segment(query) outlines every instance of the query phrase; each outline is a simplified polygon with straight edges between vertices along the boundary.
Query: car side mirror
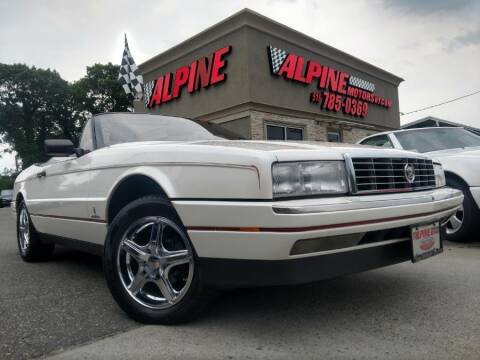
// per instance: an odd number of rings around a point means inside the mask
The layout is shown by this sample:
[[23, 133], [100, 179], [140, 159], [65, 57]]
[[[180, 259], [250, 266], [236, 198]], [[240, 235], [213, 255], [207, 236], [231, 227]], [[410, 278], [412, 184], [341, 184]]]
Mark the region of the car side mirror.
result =
[[88, 152], [81, 148], [76, 148], [75, 147], [74, 152], [78, 158], [79, 157], [80, 157], [86, 154]]
[[71, 155], [75, 153], [75, 149], [73, 144], [70, 140], [66, 139], [48, 139], [44, 141], [44, 149], [47, 156], [52, 157], [66, 157]]

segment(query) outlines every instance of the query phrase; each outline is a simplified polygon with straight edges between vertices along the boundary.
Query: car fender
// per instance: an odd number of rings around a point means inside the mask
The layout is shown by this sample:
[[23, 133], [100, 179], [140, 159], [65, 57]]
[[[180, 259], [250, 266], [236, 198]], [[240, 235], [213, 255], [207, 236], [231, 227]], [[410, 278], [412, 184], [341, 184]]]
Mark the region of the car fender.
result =
[[476, 186], [480, 186], [480, 167], [479, 162], [477, 157], [449, 156], [442, 157], [438, 156], [433, 156], [434, 161], [441, 163], [446, 173], [450, 173], [457, 176], [463, 180], [467, 185], [471, 187]]

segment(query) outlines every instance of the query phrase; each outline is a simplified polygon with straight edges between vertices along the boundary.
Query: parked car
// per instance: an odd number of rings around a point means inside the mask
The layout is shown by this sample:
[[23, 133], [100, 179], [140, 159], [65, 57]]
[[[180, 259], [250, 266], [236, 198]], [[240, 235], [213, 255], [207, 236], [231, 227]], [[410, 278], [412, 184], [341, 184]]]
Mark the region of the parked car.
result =
[[447, 223], [447, 229], [448, 239], [452, 241], [462, 241], [466, 242], [478, 239], [475, 232], [479, 229], [480, 214], [480, 136], [458, 127], [434, 127], [430, 128], [420, 128], [386, 132], [374, 135], [361, 140], [359, 144], [373, 145], [385, 148], [391, 148], [409, 150], [425, 154], [442, 164], [446, 175], [447, 186], [461, 190], [465, 195], [463, 204]]
[[[142, 114], [109, 113], [95, 116], [86, 123], [78, 149], [68, 140], [46, 140], [45, 147], [51, 158], [48, 162], [31, 166], [22, 172], [15, 181], [14, 194], [18, 245], [21, 257], [26, 261], [44, 260], [52, 253], [55, 243], [65, 244], [102, 255], [108, 287], [117, 302], [133, 319], [148, 323], [176, 323], [189, 320], [201, 310], [214, 289], [240, 287], [305, 283], [375, 268], [409, 260], [417, 261], [441, 252], [445, 229], [440, 224], [458, 209], [464, 197], [460, 191], [445, 187], [443, 168], [424, 155], [404, 151], [370, 148], [354, 145], [225, 140], [206, 130], [205, 124], [181, 118]], [[385, 168], [385, 163], [396, 168], [393, 172]], [[374, 174], [371, 162], [378, 168]]]
[[0, 208], [7, 206], [7, 207], [10, 206], [12, 199], [13, 190], [11, 189], [7, 190], [2, 190], [0, 193]]

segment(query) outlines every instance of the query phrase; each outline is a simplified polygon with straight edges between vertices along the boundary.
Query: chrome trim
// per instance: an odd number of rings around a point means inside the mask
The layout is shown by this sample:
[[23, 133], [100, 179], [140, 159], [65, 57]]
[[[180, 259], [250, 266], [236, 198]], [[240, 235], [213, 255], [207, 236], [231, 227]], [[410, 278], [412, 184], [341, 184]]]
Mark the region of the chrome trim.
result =
[[108, 200], [106, 198], [98, 197], [93, 198], [83, 197], [73, 197], [71, 198], [47, 198], [29, 199], [26, 201], [27, 203], [44, 202], [84, 202], [82, 201], [89, 202], [99, 202]]
[[36, 217], [53, 219], [57, 220], [76, 221], [87, 222], [91, 222], [103, 224], [105, 224], [108, 222], [104, 219], [96, 218], [83, 218], [67, 216], [52, 215], [46, 214], [41, 214], [33, 213], [29, 215], [34, 218]]
[[463, 225], [464, 213], [464, 208], [462, 204], [457, 210], [446, 222], [446, 230], [448, 235], [452, 235], [456, 233], [461, 229]]
[[336, 229], [337, 228], [350, 228], [358, 226], [364, 226], [376, 224], [382, 224], [400, 221], [409, 221], [410, 224], [418, 222], [417, 218], [426, 218], [426, 217], [439, 219], [450, 216], [457, 210], [460, 205], [456, 205], [451, 207], [435, 211], [395, 216], [390, 217], [360, 220], [344, 223], [338, 223], [298, 227], [229, 227], [207, 226], [187, 226], [187, 231], [230, 232], [255, 233], [311, 233], [316, 231]]
[[[420, 196], [410, 197], [404, 197], [397, 199], [383, 199], [365, 200], [361, 197], [344, 198], [341, 203], [337, 202], [329, 204], [302, 205], [300, 206], [285, 206], [273, 205], [272, 210], [278, 214], [304, 214], [321, 213], [339, 211], [344, 211], [365, 209], [388, 209], [395, 206], [425, 204], [435, 201], [444, 201], [456, 198], [461, 196], [459, 191], [452, 191], [451, 193], [434, 196], [436, 195], [432, 192]], [[385, 202], [389, 202], [389, 206], [382, 206]]]
[[356, 181], [355, 172], [351, 155], [348, 153], [344, 153], [343, 155], [345, 163], [346, 172], [351, 194], [354, 194], [358, 192]]
[[[55, 176], [59, 176], [67, 174], [77, 173], [100, 170], [112, 169], [131, 168], [149, 166], [190, 166], [213, 167], [238, 168], [248, 170], [255, 171], [260, 182], [260, 172], [256, 165], [252, 165], [233, 164], [227, 163], [203, 162], [202, 163], [190, 162], [138, 162], [140, 163], [124, 164], [120, 164], [103, 166], [99, 166], [90, 168], [84, 168], [59, 172], [49, 173], [49, 177]], [[36, 174], [34, 174], [18, 182], [24, 182], [28, 180], [36, 179]], [[41, 164], [45, 167], [51, 164]]]
[[[193, 280], [194, 264], [193, 250], [184, 232], [172, 221], [164, 217], [147, 216], [139, 219], [129, 226], [123, 235], [117, 250], [116, 268], [120, 281], [128, 295], [139, 304], [149, 309], [167, 309], [180, 302], [188, 291]], [[186, 266], [177, 276], [171, 274], [180, 266]], [[165, 230], [170, 229], [170, 233]]]
[[18, 216], [17, 233], [18, 241], [20, 246], [21, 252], [24, 253], [27, 251], [30, 243], [30, 219], [27, 210], [25, 206], [23, 206], [20, 211], [19, 218]]
[[[378, 157], [366, 156], [352, 156], [347, 154], [349, 165], [349, 170], [355, 183], [355, 188], [352, 194], [360, 195], [367, 194], [400, 193], [404, 193], [435, 188], [435, 185], [428, 184], [428, 182], [434, 180], [433, 161], [429, 159], [420, 157], [410, 157], [382, 156]], [[410, 181], [406, 176], [406, 170], [409, 165], [414, 165], [414, 174], [420, 180], [416, 181]], [[379, 169], [375, 167], [388, 164], [391, 168]], [[372, 188], [359, 190], [359, 186], [367, 186]], [[371, 168], [357, 168], [362, 165], [369, 165]], [[390, 172], [390, 174], [381, 175], [376, 172]], [[398, 160], [405, 160], [405, 166], [403, 162], [392, 161], [393, 159]], [[397, 176], [395, 172], [402, 172], [401, 176]], [[422, 168], [422, 166], [430, 166], [433, 168]], [[409, 185], [404, 187], [398, 185]], [[382, 179], [388, 180], [382, 182]], [[359, 165], [356, 168], [355, 164]], [[427, 184], [421, 184], [426, 182]]]

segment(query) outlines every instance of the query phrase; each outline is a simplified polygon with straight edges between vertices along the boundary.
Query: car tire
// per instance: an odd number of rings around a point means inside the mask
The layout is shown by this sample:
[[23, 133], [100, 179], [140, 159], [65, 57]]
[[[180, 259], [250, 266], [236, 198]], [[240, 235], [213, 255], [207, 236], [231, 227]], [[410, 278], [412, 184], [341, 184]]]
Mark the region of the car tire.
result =
[[447, 222], [447, 240], [454, 242], [471, 242], [476, 239], [474, 235], [478, 225], [479, 215], [479, 211], [468, 187], [462, 182], [453, 178], [447, 178], [447, 186], [463, 191], [464, 199], [461, 209], [454, 214]]
[[28, 210], [24, 201], [21, 201], [17, 209], [17, 220], [16, 224], [17, 232], [17, 243], [20, 255], [23, 260], [27, 262], [32, 262], [48, 260], [54, 251], [55, 245], [51, 243], [45, 243], [41, 240], [32, 223]]
[[[169, 201], [157, 196], [147, 196], [134, 201], [123, 208], [116, 216], [110, 226], [104, 249], [104, 270], [108, 286], [116, 302], [131, 318], [142, 323], [153, 324], [176, 324], [188, 322], [196, 317], [209, 302], [213, 292], [202, 284], [198, 258], [190, 241], [187, 232]], [[173, 253], [178, 255], [177, 262], [184, 255], [181, 265], [168, 265]]]

